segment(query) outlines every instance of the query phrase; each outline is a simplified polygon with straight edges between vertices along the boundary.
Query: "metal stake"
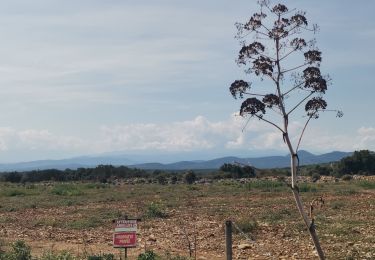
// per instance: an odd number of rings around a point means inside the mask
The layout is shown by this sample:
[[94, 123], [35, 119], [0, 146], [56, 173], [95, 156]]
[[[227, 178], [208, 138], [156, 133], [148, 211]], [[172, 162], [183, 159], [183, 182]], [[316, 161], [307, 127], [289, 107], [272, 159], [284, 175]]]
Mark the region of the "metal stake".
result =
[[226, 247], [226, 259], [228, 260], [232, 260], [232, 221], [228, 220], [225, 223], [225, 229]]

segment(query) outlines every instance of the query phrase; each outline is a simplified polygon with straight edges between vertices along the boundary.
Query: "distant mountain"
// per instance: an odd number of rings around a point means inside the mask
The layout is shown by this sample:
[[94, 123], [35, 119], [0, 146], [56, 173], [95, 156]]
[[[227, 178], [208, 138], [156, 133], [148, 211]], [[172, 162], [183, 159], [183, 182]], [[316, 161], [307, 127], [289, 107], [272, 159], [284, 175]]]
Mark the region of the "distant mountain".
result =
[[101, 164], [109, 165], [109, 164], [117, 166], [122, 165], [128, 165], [136, 163], [135, 161], [116, 155], [117, 156], [101, 156], [93, 157], [85, 156], [72, 158], [68, 159], [54, 160], [40, 160], [28, 162], [12, 163], [4, 164], [0, 164], [0, 171], [26, 171], [40, 169], [38, 170], [49, 169], [57, 169], [61, 170], [70, 169], [84, 168], [95, 167]]
[[[44, 160], [18, 163], [0, 164], [0, 171], [26, 171], [40, 169], [55, 169], [64, 170], [68, 168], [71, 169], [95, 167], [101, 164], [118, 166], [123, 165], [136, 168], [153, 170], [157, 169], [164, 170], [184, 170], [213, 169], [217, 169], [225, 163], [232, 163], [236, 162], [253, 166], [259, 168], [271, 168], [288, 167], [290, 164], [290, 155], [280, 156], [271, 156], [252, 158], [225, 157], [208, 160], [181, 161], [173, 163], [164, 164], [156, 162], [154, 163], [138, 163], [129, 159], [122, 155], [105, 156], [98, 156], [92, 157], [86, 156], [60, 160]], [[315, 155], [305, 151], [299, 151], [300, 165], [316, 164], [321, 163], [325, 163], [337, 161], [352, 154], [352, 152], [333, 152], [320, 155]]]
[[[184, 170], [189, 169], [193, 170], [202, 169], [217, 169], [225, 163], [233, 163], [235, 162], [248, 165], [251, 165], [257, 168], [277, 168], [286, 167], [290, 166], [290, 158], [289, 154], [284, 156], [273, 156], [254, 158], [225, 157], [204, 161], [184, 161], [168, 164], [153, 163], [137, 164], [131, 166], [143, 169], [178, 170]], [[300, 165], [305, 165], [323, 163], [327, 163], [337, 161], [352, 154], [352, 152], [333, 152], [325, 154], [319, 155], [315, 155], [306, 151], [301, 151], [298, 153], [300, 161]]]

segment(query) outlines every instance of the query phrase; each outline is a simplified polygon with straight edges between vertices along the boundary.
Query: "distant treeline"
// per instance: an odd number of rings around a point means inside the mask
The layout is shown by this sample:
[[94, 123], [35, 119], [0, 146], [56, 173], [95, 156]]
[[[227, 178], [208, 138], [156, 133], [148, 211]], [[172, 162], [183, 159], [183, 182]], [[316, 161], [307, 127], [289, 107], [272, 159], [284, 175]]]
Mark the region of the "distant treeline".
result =
[[[330, 163], [319, 164], [311, 165], [307, 165], [299, 167], [298, 175], [306, 176], [318, 176], [322, 175], [329, 176], [333, 176], [339, 178], [345, 175], [375, 175], [375, 153], [371, 151], [367, 150], [359, 150], [361, 151], [356, 151], [350, 156], [344, 158], [339, 161]], [[256, 171], [257, 176], [281, 176], [290, 175], [290, 171], [289, 168], [284, 168], [280, 169], [264, 169]]]
[[[0, 178], [1, 181], [20, 183], [31, 182], [54, 181], [59, 181], [63, 182], [70, 181], [86, 181], [109, 182], [118, 179], [144, 178], [164, 184], [169, 182], [174, 183], [178, 181], [183, 181], [187, 183], [192, 183], [198, 179], [202, 178], [213, 179], [223, 179], [252, 178], [262, 176], [287, 176], [291, 174], [289, 168], [277, 169], [256, 169], [252, 166], [232, 164], [224, 164], [217, 170], [187, 171], [179, 171], [175, 172], [159, 170], [145, 170], [123, 166], [117, 167], [110, 165], [100, 165], [94, 168], [79, 168], [75, 170], [68, 169], [64, 170], [49, 169], [45, 170], [37, 170], [21, 172], [11, 172], [1, 173]], [[304, 166], [299, 168], [299, 174], [308, 176], [319, 175], [328, 175], [338, 177], [349, 174], [375, 175], [375, 153], [367, 150], [353, 152], [353, 155], [342, 159], [338, 162], [328, 164], [312, 165]]]
[[360, 151], [356, 151], [352, 156], [344, 158], [341, 160], [338, 166], [339, 167], [339, 171], [343, 174], [353, 174], [370, 175], [374, 175], [375, 173], [375, 153], [368, 150], [362, 150]]
[[3, 173], [0, 178], [4, 181], [15, 182], [30, 182], [53, 181], [96, 181], [105, 182], [111, 179], [120, 179], [140, 177], [147, 177], [150, 173], [146, 172], [145, 170], [129, 168], [124, 166], [116, 167], [109, 165], [100, 165], [94, 168], [79, 168], [75, 170], [68, 169], [64, 170], [51, 169], [41, 170], [37, 170], [22, 172], [13, 172]]
[[224, 164], [219, 170], [207, 171], [179, 171], [175, 172], [159, 170], [149, 171], [151, 170], [145, 170], [123, 166], [117, 167], [110, 165], [100, 165], [94, 168], [79, 168], [75, 170], [68, 169], [64, 170], [51, 169], [20, 172], [7, 172], [0, 175], [0, 181], [19, 183], [32, 182], [53, 181], [67, 182], [68, 181], [94, 181], [106, 183], [116, 180], [137, 178], [141, 178], [153, 180], [163, 184], [170, 182], [185, 181], [183, 182], [191, 183], [202, 177], [214, 179], [233, 178], [240, 178], [255, 177], [255, 171], [253, 167], [228, 164]]
[[361, 151], [356, 151], [350, 156], [344, 158], [339, 161], [334, 163], [317, 165], [312, 165], [301, 167], [300, 171], [302, 175], [311, 175], [315, 174], [324, 175], [328, 175], [338, 177], [345, 175], [375, 175], [375, 153], [368, 150], [359, 150]]

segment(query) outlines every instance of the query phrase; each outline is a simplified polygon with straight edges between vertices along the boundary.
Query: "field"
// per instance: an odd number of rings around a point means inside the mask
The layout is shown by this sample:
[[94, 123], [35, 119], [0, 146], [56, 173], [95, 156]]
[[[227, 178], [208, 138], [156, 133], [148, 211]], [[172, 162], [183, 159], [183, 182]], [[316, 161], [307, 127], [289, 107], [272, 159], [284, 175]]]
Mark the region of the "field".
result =
[[[197, 259], [224, 259], [224, 229], [225, 221], [230, 219], [246, 233], [247, 237], [254, 239], [254, 244], [239, 232], [235, 232], [233, 239], [234, 259], [316, 259], [308, 234], [296, 210], [293, 198], [289, 189], [283, 182], [276, 180], [252, 180], [248, 182], [226, 180], [220, 182], [189, 185], [185, 184], [128, 184], [124, 183], [110, 184], [88, 183], [47, 183], [19, 185], [7, 183], [0, 183], [0, 249], [9, 250], [9, 244], [17, 240], [23, 240], [31, 246], [33, 255], [38, 256], [49, 250], [56, 252], [63, 250], [67, 250], [78, 257], [103, 253], [112, 253], [119, 257], [119, 251], [112, 248], [113, 220], [123, 215], [143, 218], [139, 225], [138, 248], [129, 250], [131, 260], [149, 248], [161, 256], [189, 256], [189, 243], [193, 257], [197, 254]], [[324, 201], [323, 207], [315, 207], [315, 223], [328, 259], [375, 259], [375, 180], [369, 180], [335, 181], [300, 184], [300, 189], [306, 208], [314, 198], [322, 197]]]

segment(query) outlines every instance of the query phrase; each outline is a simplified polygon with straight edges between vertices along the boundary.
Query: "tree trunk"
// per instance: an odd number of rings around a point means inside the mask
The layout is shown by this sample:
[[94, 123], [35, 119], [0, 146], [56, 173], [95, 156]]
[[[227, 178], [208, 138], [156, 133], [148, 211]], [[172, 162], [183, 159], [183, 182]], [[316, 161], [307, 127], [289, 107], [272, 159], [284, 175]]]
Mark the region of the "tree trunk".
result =
[[303, 207], [302, 199], [301, 198], [299, 192], [297, 184], [296, 186], [297, 180], [297, 155], [292, 153], [291, 158], [291, 163], [292, 185], [292, 190], [296, 203], [299, 212], [302, 217], [307, 228], [313, 241], [315, 248], [317, 251], [318, 255], [321, 260], [325, 259], [324, 253], [321, 247], [318, 236], [317, 236], [314, 224], [308, 217]]

